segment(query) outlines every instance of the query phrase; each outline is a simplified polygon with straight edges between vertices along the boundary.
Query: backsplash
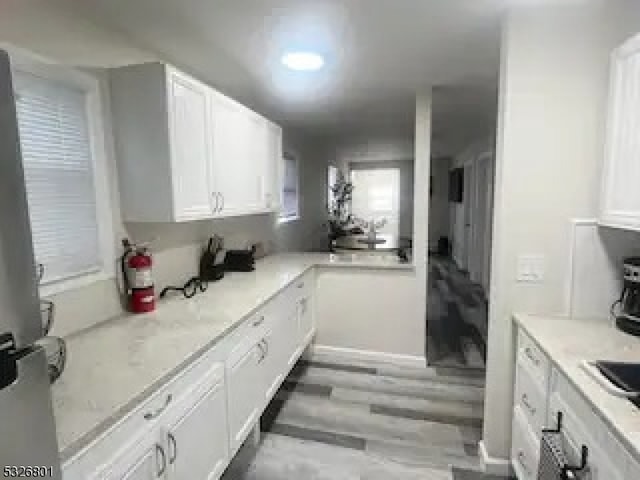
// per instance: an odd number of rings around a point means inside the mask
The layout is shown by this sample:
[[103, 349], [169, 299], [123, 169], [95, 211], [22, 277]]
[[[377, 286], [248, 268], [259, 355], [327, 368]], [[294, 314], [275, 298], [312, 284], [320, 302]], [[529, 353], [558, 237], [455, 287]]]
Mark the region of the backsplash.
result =
[[[275, 215], [256, 215], [252, 216], [176, 224], [125, 224], [126, 231], [132, 240], [140, 242], [151, 241], [154, 260], [153, 276], [157, 293], [168, 284], [181, 285], [197, 272], [200, 255], [209, 236], [215, 233], [225, 238], [225, 248], [243, 248], [258, 241], [263, 243], [267, 253], [289, 250], [291, 240], [286, 237], [292, 234], [300, 238], [302, 245], [294, 245], [295, 249], [311, 249], [313, 245], [300, 234], [281, 232]], [[85, 329], [122, 313], [123, 309], [116, 279], [110, 279], [47, 297], [55, 302], [56, 308], [55, 322], [52, 335], [67, 336], [77, 331]], [[116, 252], [120, 254], [121, 248], [118, 244]]]
[[596, 220], [573, 220], [573, 234], [571, 268], [567, 290], [568, 315], [574, 318], [609, 318], [610, 307], [620, 294], [622, 286], [622, 262], [625, 257], [634, 256], [640, 256], [640, 234], [628, 231], [599, 227]]

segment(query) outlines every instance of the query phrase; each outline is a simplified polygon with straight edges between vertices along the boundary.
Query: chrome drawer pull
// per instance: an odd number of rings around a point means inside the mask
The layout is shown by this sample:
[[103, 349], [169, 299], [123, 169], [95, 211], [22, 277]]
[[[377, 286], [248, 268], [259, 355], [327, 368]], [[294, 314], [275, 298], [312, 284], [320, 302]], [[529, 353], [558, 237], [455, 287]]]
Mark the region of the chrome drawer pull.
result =
[[255, 327], [257, 327], [261, 325], [265, 321], [265, 317], [263, 314], [260, 318], [252, 322], [252, 326]]
[[162, 407], [160, 407], [154, 412], [149, 412], [145, 414], [144, 415], [144, 419], [149, 420], [153, 419], [160, 415], [168, 406], [171, 403], [172, 399], [172, 394], [168, 394], [166, 398], [165, 403]]
[[525, 353], [528, 358], [537, 366], [541, 365], [540, 364], [540, 361], [533, 353], [530, 347], [526, 347], [525, 349]]
[[157, 461], [158, 453], [161, 457], [161, 463], [159, 467], [159, 469], [156, 475], [158, 478], [162, 476], [165, 472], [167, 463], [166, 462], [166, 455], [164, 450], [162, 446], [158, 444], [155, 445], [156, 453], [156, 459]]
[[529, 400], [527, 395], [526, 393], [522, 395], [521, 400], [522, 404], [528, 409], [531, 414], [531, 415], [535, 415], [535, 414], [537, 410], [534, 406], [533, 408], [529, 402]]
[[304, 288], [304, 283], [301, 283], [297, 285], [297, 288], [300, 289]]
[[177, 448], [177, 443], [174, 435], [170, 432], [168, 434], [168, 440], [170, 449], [172, 446], [173, 452], [174, 453], [171, 453], [171, 449], [169, 451], [170, 455], [169, 459], [169, 463], [170, 465], [174, 463], [177, 458], [178, 451]]

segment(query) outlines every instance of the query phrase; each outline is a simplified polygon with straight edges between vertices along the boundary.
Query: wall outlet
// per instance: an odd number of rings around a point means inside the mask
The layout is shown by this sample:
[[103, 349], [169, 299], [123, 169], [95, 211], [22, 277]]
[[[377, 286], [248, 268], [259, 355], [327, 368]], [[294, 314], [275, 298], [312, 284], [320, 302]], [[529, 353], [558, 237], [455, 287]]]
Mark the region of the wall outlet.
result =
[[516, 281], [524, 283], [543, 283], [545, 273], [544, 268], [545, 257], [541, 255], [526, 254], [518, 256], [517, 263], [517, 268]]

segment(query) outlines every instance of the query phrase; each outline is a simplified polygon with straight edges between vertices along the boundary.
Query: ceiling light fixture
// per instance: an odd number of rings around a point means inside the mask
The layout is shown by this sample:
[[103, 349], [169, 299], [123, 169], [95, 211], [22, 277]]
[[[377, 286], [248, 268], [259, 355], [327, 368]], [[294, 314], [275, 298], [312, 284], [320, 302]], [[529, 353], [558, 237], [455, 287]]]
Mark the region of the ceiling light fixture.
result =
[[311, 52], [288, 52], [283, 55], [281, 60], [283, 64], [291, 70], [302, 71], [316, 71], [320, 69], [324, 66], [324, 58], [319, 54]]

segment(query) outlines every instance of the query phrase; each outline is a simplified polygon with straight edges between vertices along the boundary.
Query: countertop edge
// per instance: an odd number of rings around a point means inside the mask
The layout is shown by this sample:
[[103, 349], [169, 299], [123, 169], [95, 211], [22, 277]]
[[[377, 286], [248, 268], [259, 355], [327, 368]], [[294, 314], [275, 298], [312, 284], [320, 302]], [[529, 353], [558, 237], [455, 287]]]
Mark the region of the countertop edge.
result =
[[211, 341], [188, 356], [181, 362], [143, 391], [116, 410], [108, 417], [85, 434], [61, 450], [59, 456], [62, 466], [84, 452], [103, 437], [110, 429], [116, 425], [142, 403], [167, 384], [219, 343], [231, 334], [252, 315], [298, 279], [318, 265], [310, 263], [306, 265], [301, 265], [300, 272], [287, 283], [275, 291], [263, 301], [256, 305], [222, 332], [214, 337]]
[[[596, 414], [614, 433], [616, 437], [628, 452], [636, 461], [640, 462], [640, 450], [628, 437], [627, 432], [622, 431], [590, 396], [586, 394], [583, 388], [578, 383], [554, 357], [544, 345], [528, 327], [522, 317], [536, 317], [537, 315], [531, 314], [513, 313], [512, 316], [514, 322], [518, 327], [523, 329], [536, 343], [550, 360], [553, 366], [556, 367], [579, 393], [582, 398], [591, 406]], [[546, 317], [549, 318], [556, 318], [561, 321], [564, 320], [572, 320], [567, 316], [558, 315]]]

